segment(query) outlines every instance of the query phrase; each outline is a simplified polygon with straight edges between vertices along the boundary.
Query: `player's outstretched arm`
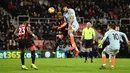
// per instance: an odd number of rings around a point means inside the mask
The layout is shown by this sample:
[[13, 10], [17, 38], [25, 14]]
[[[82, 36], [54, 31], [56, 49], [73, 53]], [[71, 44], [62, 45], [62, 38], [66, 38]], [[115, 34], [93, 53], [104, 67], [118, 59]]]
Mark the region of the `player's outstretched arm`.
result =
[[29, 26], [27, 29], [28, 33], [32, 35], [37, 41], [38, 39], [38, 38], [31, 30]]
[[66, 26], [67, 24], [67, 22], [64, 22], [63, 25], [62, 25], [59, 27], [57, 28], [60, 29]]
[[102, 40], [102, 41], [98, 46], [100, 47], [104, 42], [107, 38], [108, 37], [108, 33], [106, 32]]
[[17, 29], [14, 31], [14, 35], [16, 36], [19, 36]]
[[120, 35], [124, 37], [127, 43], [129, 43], [129, 41], [125, 33], [121, 32], [120, 31]]

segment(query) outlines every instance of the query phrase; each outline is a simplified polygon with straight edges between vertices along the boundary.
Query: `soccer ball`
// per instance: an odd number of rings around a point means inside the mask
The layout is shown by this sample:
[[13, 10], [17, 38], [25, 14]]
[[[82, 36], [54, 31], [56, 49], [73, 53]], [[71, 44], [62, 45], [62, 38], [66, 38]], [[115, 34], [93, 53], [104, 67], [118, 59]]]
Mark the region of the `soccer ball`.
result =
[[55, 11], [54, 7], [50, 7], [48, 10], [49, 13], [54, 13]]

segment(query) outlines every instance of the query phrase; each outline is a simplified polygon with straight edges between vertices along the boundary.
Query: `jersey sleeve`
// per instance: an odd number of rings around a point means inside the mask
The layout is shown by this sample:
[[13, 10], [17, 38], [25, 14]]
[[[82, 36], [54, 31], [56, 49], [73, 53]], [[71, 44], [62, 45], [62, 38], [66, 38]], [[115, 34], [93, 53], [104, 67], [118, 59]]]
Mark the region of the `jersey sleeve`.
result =
[[121, 32], [118, 33], [125, 38], [126, 42], [128, 42], [128, 39], [125, 33]]
[[108, 36], [108, 32], [106, 32], [101, 42], [101, 44], [103, 44], [105, 40], [106, 40]]
[[94, 37], [96, 34], [94, 29], [92, 29], [92, 33]]

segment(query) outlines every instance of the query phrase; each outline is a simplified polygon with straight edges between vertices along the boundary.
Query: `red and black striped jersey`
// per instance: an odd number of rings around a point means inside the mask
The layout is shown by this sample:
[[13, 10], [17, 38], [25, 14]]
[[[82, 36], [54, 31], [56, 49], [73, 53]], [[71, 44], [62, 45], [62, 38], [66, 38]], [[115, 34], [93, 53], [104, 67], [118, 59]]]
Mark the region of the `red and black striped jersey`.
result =
[[[64, 24], [64, 20], [62, 19], [57, 21], [57, 25], [60, 26]], [[68, 28], [68, 25], [67, 25], [59, 30], [62, 32], [63, 32], [67, 29], [65, 28]]]
[[19, 39], [28, 39], [30, 37], [28, 36], [29, 34], [27, 30], [28, 27], [30, 27], [26, 24], [24, 23], [20, 25], [18, 29], [17, 28], [18, 33], [19, 37], [18, 35]]

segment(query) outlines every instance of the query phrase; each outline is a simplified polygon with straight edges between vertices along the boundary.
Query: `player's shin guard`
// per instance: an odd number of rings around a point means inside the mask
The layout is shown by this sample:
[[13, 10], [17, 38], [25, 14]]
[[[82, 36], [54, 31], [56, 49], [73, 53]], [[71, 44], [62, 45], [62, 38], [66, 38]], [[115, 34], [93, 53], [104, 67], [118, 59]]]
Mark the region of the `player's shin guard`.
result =
[[102, 54], [102, 65], [105, 66], [106, 64], [106, 56], [103, 52]]
[[24, 64], [24, 53], [25, 52], [21, 53], [21, 62], [23, 66]]
[[109, 54], [109, 62], [111, 62], [112, 54]]
[[32, 51], [31, 52], [32, 64], [36, 63], [35, 62], [35, 51], [36, 50]]
[[70, 40], [72, 47], [68, 50], [72, 50], [76, 48], [76, 44], [74, 40], [74, 37], [72, 33], [70, 33]]
[[90, 53], [91, 62], [93, 62], [93, 54], [91, 50]]
[[111, 67], [114, 67], [115, 63], [115, 56], [112, 56], [111, 61]]

